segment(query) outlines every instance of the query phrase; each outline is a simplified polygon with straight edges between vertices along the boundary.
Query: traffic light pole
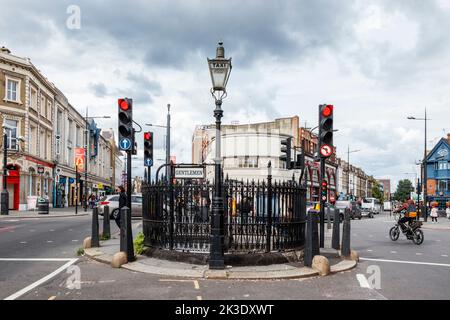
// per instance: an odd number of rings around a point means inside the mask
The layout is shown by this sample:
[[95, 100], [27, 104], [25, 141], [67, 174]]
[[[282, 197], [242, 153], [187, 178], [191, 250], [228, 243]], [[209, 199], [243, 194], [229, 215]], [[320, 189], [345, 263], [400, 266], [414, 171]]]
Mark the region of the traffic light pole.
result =
[[131, 202], [132, 184], [132, 179], [131, 175], [132, 165], [132, 151], [130, 150], [127, 151], [127, 205], [129, 208], [131, 213]]
[[[326, 199], [324, 200], [320, 194], [320, 247], [324, 249], [324, 242], [325, 236], [324, 238], [325, 227], [324, 220], [325, 222], [324, 216]], [[324, 178], [326, 177], [325, 170], [325, 163], [326, 159], [324, 157], [320, 157], [320, 177], [321, 187], [319, 188], [322, 188], [322, 182], [327, 179]], [[321, 189], [320, 192], [321, 194]]]

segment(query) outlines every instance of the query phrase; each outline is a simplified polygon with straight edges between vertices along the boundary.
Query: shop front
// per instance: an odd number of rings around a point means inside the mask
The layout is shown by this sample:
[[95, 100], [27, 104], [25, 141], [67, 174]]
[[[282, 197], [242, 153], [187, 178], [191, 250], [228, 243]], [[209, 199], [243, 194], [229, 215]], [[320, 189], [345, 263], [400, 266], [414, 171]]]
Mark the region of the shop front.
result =
[[7, 188], [9, 196], [9, 209], [12, 210], [19, 210], [20, 200], [20, 168], [21, 167], [16, 164], [9, 164], [8, 166], [7, 164], [8, 175], [6, 180], [7, 184]]

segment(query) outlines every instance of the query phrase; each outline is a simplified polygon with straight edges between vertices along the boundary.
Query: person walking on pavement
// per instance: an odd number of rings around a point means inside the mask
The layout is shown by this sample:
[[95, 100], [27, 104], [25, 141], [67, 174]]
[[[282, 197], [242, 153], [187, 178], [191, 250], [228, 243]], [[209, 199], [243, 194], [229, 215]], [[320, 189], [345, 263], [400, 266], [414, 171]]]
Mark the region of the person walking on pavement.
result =
[[119, 186], [117, 191], [119, 192], [119, 208], [118, 213], [115, 218], [115, 221], [117, 225], [119, 228], [120, 230], [121, 224], [121, 220], [120, 222], [121, 217], [121, 213], [120, 215], [121, 210], [120, 209], [126, 206], [127, 206], [127, 195], [123, 186]]
[[430, 215], [432, 219], [432, 223], [437, 223], [438, 214], [437, 203], [432, 203], [432, 207]]
[[447, 204], [446, 213], [447, 219], [450, 219], [450, 203]]

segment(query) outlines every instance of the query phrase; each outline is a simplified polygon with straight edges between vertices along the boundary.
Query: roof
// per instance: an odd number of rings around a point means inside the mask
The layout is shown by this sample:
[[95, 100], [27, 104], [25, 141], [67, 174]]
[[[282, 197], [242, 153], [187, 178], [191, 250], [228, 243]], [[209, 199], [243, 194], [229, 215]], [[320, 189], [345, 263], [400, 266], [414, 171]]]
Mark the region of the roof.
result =
[[441, 160], [450, 160], [450, 146], [448, 140], [445, 138], [441, 138], [440, 140], [428, 154], [426, 158], [427, 163], [428, 162], [435, 162]]

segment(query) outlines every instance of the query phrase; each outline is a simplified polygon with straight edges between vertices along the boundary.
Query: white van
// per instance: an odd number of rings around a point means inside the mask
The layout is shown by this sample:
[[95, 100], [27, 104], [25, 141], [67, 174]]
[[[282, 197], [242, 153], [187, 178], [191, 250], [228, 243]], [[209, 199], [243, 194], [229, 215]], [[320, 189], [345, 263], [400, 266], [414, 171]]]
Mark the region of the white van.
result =
[[378, 214], [382, 212], [383, 210], [382, 206], [379, 200], [375, 198], [364, 198], [361, 207], [362, 211], [368, 211], [372, 213], [373, 214]]

